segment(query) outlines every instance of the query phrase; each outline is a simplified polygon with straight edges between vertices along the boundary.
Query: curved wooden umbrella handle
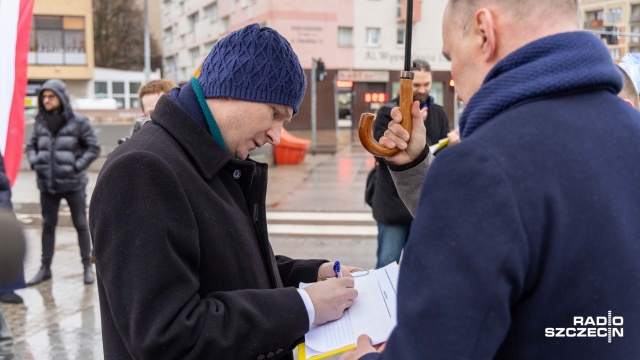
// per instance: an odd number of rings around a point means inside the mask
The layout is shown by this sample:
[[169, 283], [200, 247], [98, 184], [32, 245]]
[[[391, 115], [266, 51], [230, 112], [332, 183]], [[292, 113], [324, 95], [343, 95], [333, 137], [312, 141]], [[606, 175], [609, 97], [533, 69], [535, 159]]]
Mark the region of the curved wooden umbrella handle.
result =
[[[359, 138], [363, 146], [367, 151], [375, 156], [383, 157], [387, 157], [395, 155], [401, 150], [397, 148], [389, 149], [380, 144], [373, 138], [372, 127], [374, 119], [374, 115], [370, 113], [363, 113], [361, 116], [358, 127]], [[413, 90], [412, 79], [401, 78], [400, 85], [399, 107], [402, 115], [402, 120], [401, 125], [410, 135], [412, 128], [412, 121], [411, 108], [413, 101]]]

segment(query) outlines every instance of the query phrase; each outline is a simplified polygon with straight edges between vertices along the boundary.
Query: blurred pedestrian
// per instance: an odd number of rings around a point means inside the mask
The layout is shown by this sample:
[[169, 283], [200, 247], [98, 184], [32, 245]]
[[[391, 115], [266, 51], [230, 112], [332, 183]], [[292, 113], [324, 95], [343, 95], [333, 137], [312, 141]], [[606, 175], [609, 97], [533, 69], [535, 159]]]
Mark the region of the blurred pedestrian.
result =
[[[13, 291], [25, 287], [23, 261], [25, 254], [25, 241], [21, 226], [12, 212], [11, 194], [10, 183], [6, 175], [4, 165], [2, 154], [0, 152], [0, 230], [0, 265], [0, 302], [4, 303], [19, 304], [23, 303], [23, 299]], [[0, 310], [0, 360], [8, 360], [13, 358], [13, 335], [1, 308]]]
[[[3, 236], [3, 241], [0, 245], [0, 249], [3, 249], [2, 253], [4, 260], [0, 262], [1, 266], [0, 271], [7, 272], [12, 276], [0, 276], [0, 302], [16, 304], [23, 303], [23, 299], [13, 291], [25, 287], [25, 282], [22, 261], [24, 257], [24, 244], [22, 244], [22, 256], [11, 257], [4, 252], [11, 253], [8, 251], [13, 245], [5, 244]], [[0, 209], [7, 211], [12, 215], [13, 206], [11, 200], [11, 191], [10, 182], [6, 174], [3, 159], [2, 153], [0, 153]], [[3, 232], [9, 233], [9, 229], [4, 230], [3, 226]], [[12, 241], [11, 236], [5, 241]]]
[[43, 85], [38, 97], [39, 112], [36, 117], [32, 135], [26, 148], [30, 166], [36, 172], [42, 210], [42, 264], [37, 274], [27, 284], [34, 285], [50, 279], [52, 275], [51, 268], [55, 245], [55, 231], [58, 220], [58, 213], [61, 200], [65, 199], [69, 206], [74, 227], [77, 232], [84, 273], [83, 279], [85, 284], [91, 284], [94, 280], [91, 264], [91, 243], [86, 214], [86, 187], [88, 183], [86, 172], [89, 166], [98, 156], [100, 152], [99, 142], [88, 119], [72, 110], [67, 92], [66, 85], [61, 80], [48, 80]]
[[138, 92], [138, 98], [139, 98], [144, 118], [150, 118], [155, 108], [158, 101], [162, 95], [169, 94], [172, 89], [177, 86], [173, 81], [165, 79], [161, 79], [157, 80], [153, 80], [141, 86]]
[[142, 116], [136, 119], [131, 135], [127, 137], [119, 139], [118, 144], [120, 144], [129, 139], [134, 134], [141, 129], [142, 126], [151, 120], [151, 116], [160, 97], [169, 93], [171, 89], [177, 86], [173, 81], [162, 79], [157, 80], [153, 80], [145, 84], [139, 88], [138, 95], [142, 112]]
[[[229, 34], [215, 45], [204, 62], [199, 76], [159, 99], [148, 124], [111, 154], [100, 173], [90, 204], [90, 226], [94, 241], [105, 359], [139, 358], [150, 359], [208, 358], [241, 359], [292, 358], [291, 350], [302, 341], [311, 326], [340, 318], [357, 296], [349, 267], [342, 267], [343, 278], [335, 278], [333, 264], [323, 260], [295, 260], [282, 256], [274, 256], [268, 237], [266, 218], [267, 165], [248, 159], [249, 151], [266, 144], [279, 145], [282, 127], [297, 113], [306, 88], [305, 74], [288, 41], [273, 29], [252, 24]], [[300, 282], [314, 282], [329, 278], [301, 290], [296, 289]]]

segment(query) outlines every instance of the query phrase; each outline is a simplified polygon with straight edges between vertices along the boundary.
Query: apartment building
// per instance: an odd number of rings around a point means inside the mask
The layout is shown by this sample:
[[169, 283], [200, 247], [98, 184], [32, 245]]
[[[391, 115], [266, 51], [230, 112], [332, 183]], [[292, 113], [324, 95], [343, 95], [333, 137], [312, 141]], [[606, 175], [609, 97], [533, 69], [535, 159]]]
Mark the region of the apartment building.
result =
[[57, 78], [66, 82], [70, 95], [78, 97], [85, 97], [89, 83], [94, 74], [94, 46], [92, 0], [60, 0], [56, 1], [36, 0], [34, 4], [28, 61], [27, 107], [33, 105], [31, 97], [35, 96], [40, 86], [45, 81], [52, 78]]
[[597, 33], [604, 32], [601, 36], [610, 51], [612, 57], [617, 63], [626, 54], [630, 52], [640, 52], [640, 0], [582, 0], [580, 4], [580, 26], [585, 30], [593, 31]]
[[[375, 111], [385, 102], [396, 96], [399, 86], [399, 76], [404, 60], [404, 36], [406, 0], [277, 0], [163, 0], [162, 18], [163, 32], [164, 76], [179, 83], [187, 81], [217, 41], [228, 33], [251, 23], [256, 23], [274, 28], [287, 38], [298, 55], [310, 81], [313, 59], [322, 59], [328, 74], [323, 81], [317, 83], [318, 128], [334, 128], [338, 119], [354, 120], [350, 123], [356, 126], [361, 113]], [[444, 106], [453, 120], [454, 96], [448, 85], [450, 80], [449, 63], [441, 56], [441, 24], [446, 0], [428, 1], [414, 1], [414, 16], [413, 57], [428, 59], [433, 67], [435, 84], [432, 93], [438, 103]], [[293, 129], [308, 129], [310, 125], [311, 97], [309, 88], [295, 120], [288, 126]]]

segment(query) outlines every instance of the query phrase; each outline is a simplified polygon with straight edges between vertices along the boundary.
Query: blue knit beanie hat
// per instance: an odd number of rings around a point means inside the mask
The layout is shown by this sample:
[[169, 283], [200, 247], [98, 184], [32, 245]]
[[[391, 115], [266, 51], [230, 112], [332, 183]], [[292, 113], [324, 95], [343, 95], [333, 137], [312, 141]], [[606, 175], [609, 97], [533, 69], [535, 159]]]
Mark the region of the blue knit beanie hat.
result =
[[231, 33], [219, 41], [210, 52], [202, 65], [198, 79], [199, 84], [203, 91], [205, 98], [225, 97], [263, 103], [272, 103], [290, 106], [296, 114], [304, 96], [306, 85], [306, 78], [297, 56], [286, 39], [273, 29], [256, 24], [252, 24]]

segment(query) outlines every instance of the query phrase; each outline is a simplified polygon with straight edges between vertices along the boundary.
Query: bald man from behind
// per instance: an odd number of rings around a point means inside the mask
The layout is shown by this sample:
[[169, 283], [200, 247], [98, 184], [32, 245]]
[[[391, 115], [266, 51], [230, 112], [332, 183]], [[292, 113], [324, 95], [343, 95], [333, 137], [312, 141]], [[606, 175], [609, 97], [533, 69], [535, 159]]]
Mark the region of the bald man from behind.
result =
[[[443, 54], [450, 61], [457, 92], [466, 105], [460, 120], [461, 143], [444, 152], [432, 163], [422, 185], [416, 213], [406, 246], [398, 282], [397, 325], [380, 354], [365, 335], [358, 338], [357, 349], [343, 356], [343, 360], [371, 359], [637, 359], [640, 352], [640, 257], [640, 192], [636, 190], [640, 180], [640, 113], [617, 97], [624, 84], [606, 46], [596, 35], [577, 30], [577, 0], [450, 0], [445, 9], [443, 25]], [[414, 123], [420, 116], [417, 104], [411, 109]]]

